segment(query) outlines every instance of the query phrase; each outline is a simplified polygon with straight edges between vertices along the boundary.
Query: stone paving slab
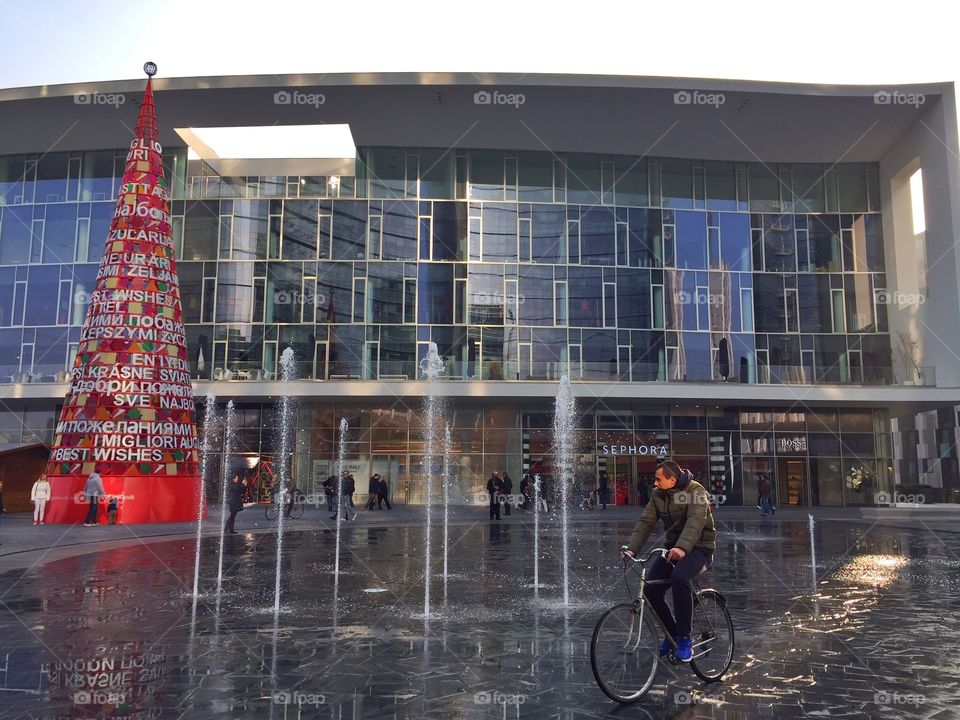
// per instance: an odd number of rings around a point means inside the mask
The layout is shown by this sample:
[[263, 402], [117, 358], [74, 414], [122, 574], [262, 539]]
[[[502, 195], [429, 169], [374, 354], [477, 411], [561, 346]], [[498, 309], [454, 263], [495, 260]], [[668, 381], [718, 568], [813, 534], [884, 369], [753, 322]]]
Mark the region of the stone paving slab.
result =
[[[817, 523], [817, 586], [810, 566], [808, 528], [800, 518], [778, 522], [731, 521], [721, 534], [716, 563], [705, 581], [726, 593], [736, 625], [738, 648], [732, 669], [722, 683], [704, 686], [686, 667], [663, 667], [653, 689], [641, 703], [618, 712], [595, 685], [589, 665], [589, 634], [603, 609], [627, 596], [615, 555], [634, 518], [620, 511], [602, 519], [578, 522], [573, 529], [571, 608], [561, 607], [560, 532], [553, 524], [541, 529], [541, 588], [536, 598], [532, 588], [532, 529], [519, 519], [499, 524], [460, 518], [450, 528], [450, 575], [444, 583], [441, 560], [434, 558], [430, 621], [423, 609], [424, 529], [414, 524], [344, 526], [339, 581], [333, 579], [335, 537], [328, 528], [296, 529], [285, 537], [281, 613], [276, 624], [272, 613], [276, 535], [250, 531], [226, 539], [223, 594], [216, 598], [217, 537], [203, 538], [201, 596], [193, 612], [193, 537], [165, 538], [66, 557], [0, 575], [0, 700], [0, 717], [409, 718], [851, 718], [954, 718], [960, 705], [960, 621], [955, 605], [960, 587], [960, 536], [848, 522]], [[433, 548], [443, 547], [434, 528]]]

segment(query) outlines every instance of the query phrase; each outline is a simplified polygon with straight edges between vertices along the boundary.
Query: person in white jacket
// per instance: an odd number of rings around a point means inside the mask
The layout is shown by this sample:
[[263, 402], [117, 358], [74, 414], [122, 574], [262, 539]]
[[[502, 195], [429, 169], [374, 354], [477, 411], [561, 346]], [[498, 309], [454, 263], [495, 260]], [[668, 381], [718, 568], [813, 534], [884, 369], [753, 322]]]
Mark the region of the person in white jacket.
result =
[[50, 499], [51, 491], [51, 487], [45, 475], [42, 474], [33, 485], [31, 491], [31, 500], [34, 504], [34, 512], [33, 525], [44, 524], [45, 504]]

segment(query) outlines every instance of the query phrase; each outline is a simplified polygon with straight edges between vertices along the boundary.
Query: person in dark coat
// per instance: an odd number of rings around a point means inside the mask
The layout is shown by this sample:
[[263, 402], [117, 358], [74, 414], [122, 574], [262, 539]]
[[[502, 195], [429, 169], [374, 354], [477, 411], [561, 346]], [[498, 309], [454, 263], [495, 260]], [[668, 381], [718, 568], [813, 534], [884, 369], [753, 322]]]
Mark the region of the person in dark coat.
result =
[[501, 483], [503, 497], [505, 504], [505, 514], [510, 517], [511, 513], [511, 506], [513, 501], [513, 497], [512, 493], [513, 489], [513, 485], [512, 480], [506, 471], [504, 471]]
[[229, 514], [225, 527], [226, 534], [236, 534], [235, 525], [236, 514], [243, 510], [243, 497], [246, 484], [246, 480], [241, 481], [239, 474], [235, 474], [232, 479], [230, 484], [227, 489], [227, 503]]
[[650, 498], [650, 488], [643, 476], [637, 481], [638, 499], [640, 506], [646, 506]]
[[606, 472], [602, 472], [599, 477], [599, 489], [598, 493], [600, 502], [605, 510], [608, 502], [609, 496], [608, 476], [607, 476]]
[[328, 512], [332, 512], [334, 509], [334, 501], [336, 496], [337, 480], [336, 475], [330, 475], [322, 484], [326, 498], [328, 508]]
[[357, 515], [350, 502], [352, 494], [355, 490], [355, 482], [352, 475], [348, 471], [344, 470], [341, 475], [338, 484], [338, 497], [334, 514], [330, 516], [330, 519], [337, 519], [341, 517], [342, 521], [349, 522], [355, 520]]
[[392, 509], [389, 498], [389, 483], [387, 478], [381, 477], [378, 489], [378, 509], [382, 509], [383, 503], [386, 503], [388, 511]]
[[349, 504], [351, 508], [355, 508], [354, 501], [354, 495], [356, 491], [356, 484], [355, 479], [352, 473], [348, 473], [347, 479], [345, 485], [345, 492], [349, 499]]
[[502, 492], [502, 487], [500, 478], [498, 473], [494, 471], [488, 481], [487, 487], [490, 509], [490, 520], [500, 520], [500, 496]]
[[541, 505], [540, 509], [544, 512], [549, 512], [549, 507], [547, 499], [549, 492], [549, 483], [547, 479], [541, 475], [539, 481], [539, 490], [537, 502]]
[[772, 485], [765, 475], [761, 475], [758, 484], [758, 492], [760, 496], [759, 506], [763, 517], [766, 517], [771, 514], [775, 513], [776, 509], [773, 505], [771, 497]]
[[380, 481], [381, 476], [377, 473], [371, 476], [368, 487], [368, 500], [366, 506], [367, 511], [376, 509], [374, 506], [379, 496], [379, 491], [381, 480]]
[[523, 511], [528, 511], [530, 507], [530, 499], [531, 485], [529, 473], [524, 473], [520, 483], [520, 487], [521, 503], [519, 507]]

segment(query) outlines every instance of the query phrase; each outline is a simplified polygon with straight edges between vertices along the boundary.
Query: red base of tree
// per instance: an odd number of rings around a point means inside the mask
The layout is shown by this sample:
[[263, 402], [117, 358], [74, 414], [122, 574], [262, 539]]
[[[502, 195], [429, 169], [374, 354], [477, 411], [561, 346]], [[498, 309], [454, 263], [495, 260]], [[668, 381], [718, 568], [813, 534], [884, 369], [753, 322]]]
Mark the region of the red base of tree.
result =
[[[98, 522], [107, 523], [107, 505], [110, 497], [118, 497], [117, 522], [123, 524], [179, 522], [196, 520], [199, 478], [186, 476], [154, 476], [126, 478], [106, 476], [102, 477], [106, 495], [100, 498], [98, 513]], [[71, 476], [48, 476], [51, 486], [51, 498], [46, 505], [45, 518], [46, 523], [69, 524], [83, 523], [89, 507], [83, 493], [85, 479]]]

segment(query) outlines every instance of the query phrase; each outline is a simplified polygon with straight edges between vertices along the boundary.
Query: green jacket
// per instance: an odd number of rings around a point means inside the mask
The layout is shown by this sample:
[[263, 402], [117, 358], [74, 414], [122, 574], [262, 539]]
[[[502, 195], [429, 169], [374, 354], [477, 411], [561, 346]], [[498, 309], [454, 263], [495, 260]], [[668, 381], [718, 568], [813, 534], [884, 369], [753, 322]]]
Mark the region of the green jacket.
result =
[[665, 543], [668, 548], [677, 547], [688, 553], [695, 547], [700, 547], [712, 553], [716, 547], [716, 530], [707, 492], [704, 487], [692, 479], [686, 471], [671, 490], [655, 489], [629, 540], [628, 547], [634, 554], [638, 553], [654, 530], [658, 520], [663, 520], [666, 533]]

